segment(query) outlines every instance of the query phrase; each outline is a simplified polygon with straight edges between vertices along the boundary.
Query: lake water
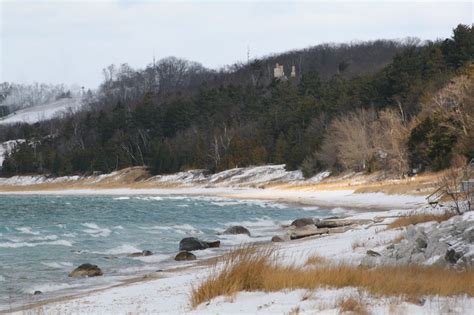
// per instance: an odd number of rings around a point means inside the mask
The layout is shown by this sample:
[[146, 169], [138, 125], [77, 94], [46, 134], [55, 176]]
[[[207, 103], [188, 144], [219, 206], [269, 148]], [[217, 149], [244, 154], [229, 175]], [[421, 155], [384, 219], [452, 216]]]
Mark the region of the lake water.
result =
[[[317, 217], [333, 216], [335, 210], [325, 210], [314, 207], [305, 208], [260, 201], [246, 201], [210, 197], [180, 196], [42, 196], [0, 196], [0, 310], [52, 297], [108, 285], [128, 277], [146, 273], [178, 264], [172, 259], [178, 251], [178, 243], [183, 237], [194, 236], [204, 240], [221, 240], [221, 248], [196, 252], [198, 258], [221, 253], [230, 247], [245, 242], [268, 241], [272, 236], [281, 231], [281, 224], [288, 224], [295, 218], [312, 216]], [[103, 277], [81, 279], [69, 278], [67, 274], [80, 264], [87, 262], [98, 265], [104, 272]], [[248, 228], [252, 235], [217, 235], [231, 225], [242, 225]], [[131, 258], [126, 255], [143, 250], [151, 250], [155, 255], [145, 257]], [[32, 296], [38, 290], [44, 293], [38, 296]]]

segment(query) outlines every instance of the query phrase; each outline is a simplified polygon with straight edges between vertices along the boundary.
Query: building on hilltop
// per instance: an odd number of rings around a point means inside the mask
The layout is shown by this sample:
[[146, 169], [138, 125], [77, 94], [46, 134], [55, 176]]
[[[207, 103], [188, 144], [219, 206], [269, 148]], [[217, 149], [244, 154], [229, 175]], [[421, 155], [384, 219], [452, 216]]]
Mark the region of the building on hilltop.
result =
[[[276, 63], [274, 70], [274, 78], [277, 79], [283, 80], [287, 80], [287, 78], [284, 71], [284, 66], [279, 64], [280, 63]], [[291, 72], [290, 76], [291, 78], [295, 78], [296, 76], [296, 67], [293, 65], [291, 68]]]

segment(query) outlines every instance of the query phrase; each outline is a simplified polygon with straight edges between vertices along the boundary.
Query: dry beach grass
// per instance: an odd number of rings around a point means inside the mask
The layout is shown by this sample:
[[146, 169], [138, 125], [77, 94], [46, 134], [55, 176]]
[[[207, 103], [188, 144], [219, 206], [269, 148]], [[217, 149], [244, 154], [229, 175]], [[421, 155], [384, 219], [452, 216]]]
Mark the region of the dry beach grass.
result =
[[397, 219], [388, 225], [388, 229], [400, 228], [412, 225], [433, 221], [439, 222], [445, 221], [456, 215], [454, 212], [446, 212], [442, 214], [417, 214], [401, 217]]
[[311, 268], [300, 268], [293, 266], [283, 266], [278, 264], [278, 255], [276, 249], [269, 247], [246, 246], [223, 256], [213, 268], [210, 276], [204, 282], [193, 288], [191, 298], [191, 306], [195, 307], [218, 296], [233, 296], [242, 291], [255, 291], [274, 292], [282, 290], [306, 289], [311, 290], [327, 287], [335, 288], [354, 287], [361, 288], [376, 296], [401, 296], [411, 300], [425, 295], [452, 296], [464, 295], [474, 296], [474, 271], [455, 271], [432, 266], [417, 266], [379, 267], [371, 269], [341, 264], [311, 264]]

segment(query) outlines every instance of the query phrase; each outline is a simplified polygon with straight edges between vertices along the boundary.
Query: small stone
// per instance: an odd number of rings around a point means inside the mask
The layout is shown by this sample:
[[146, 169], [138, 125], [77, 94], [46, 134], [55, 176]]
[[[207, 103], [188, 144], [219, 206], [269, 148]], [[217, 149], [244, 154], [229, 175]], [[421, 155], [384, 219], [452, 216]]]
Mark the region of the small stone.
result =
[[284, 239], [279, 236], [273, 236], [271, 240], [273, 242], [284, 242]]
[[372, 250], [369, 250], [365, 253], [368, 255], [373, 257], [377, 257], [381, 256], [381, 254], [377, 252]]
[[43, 294], [42, 291], [37, 290], [35, 291], [34, 291], [33, 295], [39, 295]]
[[127, 255], [129, 257], [134, 257], [149, 256], [154, 254], [151, 251], [147, 250], [143, 250], [142, 252], [138, 252]]

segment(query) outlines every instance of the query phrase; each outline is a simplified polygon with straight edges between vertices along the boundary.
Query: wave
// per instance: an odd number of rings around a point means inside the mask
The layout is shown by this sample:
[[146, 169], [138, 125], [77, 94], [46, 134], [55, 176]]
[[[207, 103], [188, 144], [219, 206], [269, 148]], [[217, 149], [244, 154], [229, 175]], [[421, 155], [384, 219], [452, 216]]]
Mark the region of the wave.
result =
[[30, 227], [19, 227], [21, 228], [17, 228], [15, 229], [24, 234], [36, 235], [39, 235], [40, 233], [41, 232], [36, 232], [32, 231], [32, 228]]
[[111, 234], [111, 230], [107, 228], [102, 228], [97, 225], [98, 224], [92, 223], [84, 223], [83, 226], [88, 227], [88, 229], [82, 231], [92, 236], [93, 237], [107, 237]]
[[207, 199], [203, 199], [203, 200], [208, 201], [212, 204], [221, 207], [240, 205], [249, 206], [256, 206], [264, 208], [285, 209], [289, 208], [288, 207], [287, 205], [279, 203], [273, 202], [254, 200], [240, 200], [223, 198], [215, 197], [208, 197]]
[[101, 254], [117, 255], [122, 254], [129, 254], [143, 251], [132, 245], [128, 244], [124, 244], [122, 245], [105, 251], [100, 253]]
[[0, 282], [2, 282], [6, 280], [4, 276], [0, 275]]
[[29, 238], [28, 241], [40, 241], [57, 240], [58, 238], [58, 236], [56, 235], [48, 235], [46, 236], [41, 236]]
[[72, 263], [66, 262], [58, 262], [60, 263], [54, 262], [41, 262], [41, 264], [54, 269], [62, 269], [68, 267], [72, 267], [73, 265]]
[[329, 211], [333, 214], [348, 214], [355, 213], [355, 211], [346, 209], [345, 208], [337, 207], [332, 209]]
[[68, 246], [68, 247], [72, 246], [72, 243], [66, 240], [55, 240], [57, 241], [47, 242], [43, 242], [31, 243], [27, 242], [9, 243], [0, 243], [0, 248], [14, 248], [29, 247], [44, 246], [48, 246], [52, 245], [57, 246]]
[[168, 255], [159, 255], [153, 254], [155, 255], [146, 256], [134, 257], [131, 259], [138, 260], [139, 260], [146, 263], [156, 263], [161, 262], [165, 260], [170, 258], [170, 256]]
[[321, 209], [317, 206], [308, 206], [306, 207], [302, 207], [301, 209], [305, 211], [317, 211]]
[[123, 196], [121, 197], [116, 197], [112, 199], [114, 200], [128, 200], [131, 198], [127, 196]]
[[134, 198], [138, 200], [149, 201], [159, 201], [163, 200], [163, 197], [153, 196], [148, 196], [146, 197], [136, 197]]
[[81, 286], [80, 284], [75, 284], [75, 285], [63, 283], [46, 283], [48, 284], [36, 285], [33, 287], [28, 288], [24, 289], [24, 293], [31, 294], [32, 294], [36, 291], [40, 291], [44, 293], [48, 292], [52, 292], [61, 290], [77, 288]]
[[[159, 226], [144, 227], [140, 227], [141, 229], [148, 230], [155, 230], [172, 231], [176, 233], [184, 235], [188, 235], [203, 234], [203, 232], [189, 224], [177, 224], [179, 225], [163, 226], [159, 225]], [[156, 232], [152, 231], [148, 231], [148, 233], [154, 234], [158, 234]]]
[[284, 223], [279, 221], [274, 220], [267, 216], [265, 216], [261, 218], [257, 218], [251, 221], [248, 220], [240, 222], [229, 222], [224, 225], [227, 226], [233, 226], [240, 225], [246, 227], [253, 227], [257, 228], [270, 227], [275, 227], [279, 226]]

